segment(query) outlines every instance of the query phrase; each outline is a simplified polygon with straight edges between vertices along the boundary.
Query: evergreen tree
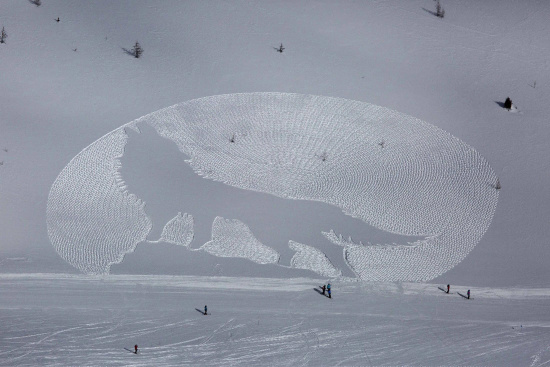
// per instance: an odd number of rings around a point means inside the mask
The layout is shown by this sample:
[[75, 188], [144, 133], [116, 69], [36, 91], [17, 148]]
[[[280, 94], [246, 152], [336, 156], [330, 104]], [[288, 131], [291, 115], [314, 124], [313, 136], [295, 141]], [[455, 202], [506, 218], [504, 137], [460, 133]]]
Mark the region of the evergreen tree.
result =
[[135, 58], [139, 58], [143, 52], [143, 50], [140, 45], [139, 42], [136, 41], [136, 42], [132, 50], [132, 52]]
[[0, 34], [0, 43], [5, 43], [5, 40], [8, 36], [6, 32], [5, 31], [4, 27], [2, 27], [2, 30]]
[[443, 18], [445, 14], [445, 10], [442, 7], [439, 1], [440, 0], [437, 0], [436, 5], [436, 16]]

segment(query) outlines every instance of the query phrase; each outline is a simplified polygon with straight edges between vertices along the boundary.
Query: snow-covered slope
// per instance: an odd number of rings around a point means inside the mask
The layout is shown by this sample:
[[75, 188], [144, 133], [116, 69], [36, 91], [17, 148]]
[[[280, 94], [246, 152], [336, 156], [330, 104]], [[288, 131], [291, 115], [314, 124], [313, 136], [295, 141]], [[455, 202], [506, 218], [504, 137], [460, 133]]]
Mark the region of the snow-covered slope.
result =
[[[439, 129], [414, 118], [374, 105], [335, 98], [279, 93], [242, 93], [204, 98], [176, 105], [143, 117], [106, 135], [82, 151], [65, 167], [56, 180], [49, 194], [47, 216], [50, 239], [61, 257], [80, 270], [94, 274], [106, 273], [150, 234], [151, 221], [158, 221], [148, 207], [156, 201], [145, 191], [158, 191], [194, 216], [196, 209], [189, 207], [185, 196], [196, 196], [203, 204], [215, 199], [215, 186], [194, 187], [187, 179], [175, 186], [175, 191], [154, 186], [149, 173], [138, 174], [135, 182], [127, 183], [125, 173], [132, 170], [124, 165], [135, 165], [131, 159], [121, 159], [130, 139], [124, 129], [140, 130], [147, 123], [164, 139], [161, 144], [176, 144], [181, 152], [190, 157], [189, 162], [162, 160], [156, 164], [179, 170], [188, 164], [201, 176], [240, 189], [269, 194], [286, 200], [313, 201], [329, 204], [343, 211], [334, 217], [324, 204], [301, 218], [300, 232], [307, 233], [307, 244], [318, 245], [319, 233], [345, 229], [333, 226], [357, 218], [351, 230], [369, 225], [394, 234], [424, 237], [414, 242], [392, 245], [385, 242], [366, 245], [327, 236], [324, 240], [344, 247], [343, 254], [346, 264], [359, 279], [383, 281], [424, 281], [433, 279], [460, 263], [479, 241], [491, 222], [498, 199], [498, 179], [486, 161], [472, 148]], [[219, 198], [235, 221], [216, 217], [195, 219], [179, 236], [183, 239], [194, 238], [196, 224], [212, 224], [212, 241], [195, 244], [216, 257], [245, 258], [260, 264], [279, 264], [278, 250], [267, 246], [256, 239], [247, 224], [251, 218], [234, 207], [247, 207], [257, 217], [259, 206], [252, 194], [248, 200], [233, 200], [233, 193], [229, 192]], [[291, 216], [276, 205], [263, 207], [261, 223], [251, 229], [271, 245], [272, 229], [280, 233], [288, 232], [284, 225], [276, 225], [274, 218]], [[326, 261], [312, 261], [306, 269], [322, 274], [341, 274], [341, 270], [326, 270]], [[155, 148], [138, 146], [150, 155], [158, 155]], [[147, 186], [136, 192], [136, 180]], [[167, 174], [161, 180], [172, 181], [176, 175]], [[287, 242], [295, 240], [296, 233], [288, 233]], [[372, 240], [367, 232], [363, 239], [366, 244]], [[318, 251], [317, 259], [324, 259], [327, 255]], [[194, 274], [197, 265], [184, 271]], [[182, 251], [181, 257], [193, 255]], [[316, 222], [328, 227], [320, 229]]]
[[[59, 173], [80, 151], [105, 134], [132, 120], [175, 103], [215, 95], [248, 92], [280, 92], [337, 97], [373, 104], [417, 118], [447, 132], [474, 149], [490, 164], [502, 187], [494, 217], [485, 235], [463, 261], [439, 279], [445, 282], [484, 285], [543, 285], [550, 272], [546, 265], [550, 256], [548, 223], [550, 203], [548, 157], [550, 152], [547, 102], [550, 98], [549, 48], [545, 37], [549, 30], [550, 5], [545, 2], [493, 2], [455, 1], [444, 5], [447, 14], [442, 20], [432, 15], [433, 1], [422, 0], [405, 2], [383, 1], [368, 3], [299, 2], [285, 5], [273, 2], [142, 2], [130, 1], [70, 3], [46, 0], [38, 7], [29, 2], [3, 1], [0, 5], [0, 22], [8, 34], [5, 44], [0, 44], [2, 66], [0, 100], [0, 249], [1, 272], [75, 272], [55, 251], [46, 231], [46, 205], [48, 193]], [[140, 257], [140, 246], [121, 265], [118, 272], [179, 273], [175, 262], [169, 270], [161, 267], [174, 252], [161, 245], [141, 249], [155, 264], [148, 267], [131, 266], [131, 256]], [[211, 264], [211, 269], [230, 268], [232, 275], [262, 274], [261, 268], [242, 266], [242, 260]], [[511, 115], [498, 104], [509, 95], [520, 111]], [[138, 39], [145, 51], [139, 60], [126, 52]], [[118, 232], [126, 224], [113, 221], [112, 237], [99, 239], [116, 245]], [[294, 252], [281, 253], [281, 261], [289, 264]], [[342, 249], [329, 243], [323, 253], [336, 252]], [[273, 49], [282, 42], [286, 50], [281, 54]], [[375, 229], [369, 229], [374, 239], [378, 234]], [[144, 264], [147, 257], [133, 263]], [[294, 274], [312, 274], [305, 270]], [[359, 239], [369, 241], [367, 234]]]
[[[546, 366], [550, 358], [548, 328], [550, 322], [548, 289], [518, 289], [472, 288], [470, 301], [458, 294], [466, 294], [467, 288], [451, 287], [452, 294], [445, 294], [432, 284], [390, 283], [334, 283], [333, 299], [322, 296], [319, 289], [320, 281], [309, 279], [281, 279], [142, 276], [113, 276], [102, 278], [40, 274], [32, 275], [0, 275], [0, 285], [3, 295], [0, 299], [2, 334], [0, 341], [0, 366], [72, 365], [83, 366], [236, 366], [390, 366]], [[201, 314], [206, 303], [209, 315]], [[28, 307], [39, 300], [41, 307]], [[137, 343], [139, 354], [131, 353]]]
[[[548, 320], [550, 261], [550, 116], [547, 105], [550, 98], [550, 1], [441, 0], [446, 17], [435, 18], [433, 0], [339, 2], [331, 1], [81, 1], [43, 0], [40, 7], [27, 0], [0, 0], [0, 24], [8, 35], [0, 49], [0, 366], [64, 365], [202, 365], [462, 365], [543, 366], [550, 362]], [[429, 283], [351, 281], [355, 276], [372, 281], [381, 267], [387, 274], [422, 274], [417, 280], [441, 275]], [[403, 252], [447, 238], [426, 257], [406, 257]], [[375, 130], [351, 129], [359, 110]], [[332, 300], [322, 296], [319, 287], [334, 276]], [[381, 186], [369, 185], [365, 174], [378, 175], [387, 171]], [[145, 51], [138, 60], [127, 53], [138, 40]], [[508, 96], [518, 109], [510, 113], [501, 105]], [[176, 110], [175, 120], [154, 120]], [[228, 102], [195, 109], [201, 102], [221, 102]], [[357, 141], [366, 141], [372, 150], [362, 151]], [[396, 129], [383, 129], [390, 116]], [[451, 283], [451, 295], [437, 289]], [[79, 273], [104, 273], [109, 268], [111, 275], [91, 276]], [[276, 125], [281, 112], [291, 117]], [[460, 296], [471, 289], [473, 301]], [[372, 205], [354, 206], [358, 198]], [[206, 303], [211, 316], [200, 315]], [[129, 353], [137, 343], [141, 354]], [[384, 256], [397, 249], [400, 256]], [[282, 41], [284, 53], [275, 52]]]

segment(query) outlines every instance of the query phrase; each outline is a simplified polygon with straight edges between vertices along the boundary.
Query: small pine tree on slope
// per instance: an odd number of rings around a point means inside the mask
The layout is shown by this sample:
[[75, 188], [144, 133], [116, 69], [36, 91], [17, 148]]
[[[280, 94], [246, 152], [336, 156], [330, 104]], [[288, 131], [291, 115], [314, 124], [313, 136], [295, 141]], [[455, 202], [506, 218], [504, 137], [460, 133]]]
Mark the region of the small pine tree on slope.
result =
[[136, 42], [132, 50], [132, 52], [135, 58], [139, 58], [143, 52], [143, 50], [140, 45], [139, 42], [136, 41]]
[[8, 36], [6, 32], [5, 31], [4, 27], [2, 27], [2, 31], [0, 33], [0, 43], [5, 43], [5, 40]]

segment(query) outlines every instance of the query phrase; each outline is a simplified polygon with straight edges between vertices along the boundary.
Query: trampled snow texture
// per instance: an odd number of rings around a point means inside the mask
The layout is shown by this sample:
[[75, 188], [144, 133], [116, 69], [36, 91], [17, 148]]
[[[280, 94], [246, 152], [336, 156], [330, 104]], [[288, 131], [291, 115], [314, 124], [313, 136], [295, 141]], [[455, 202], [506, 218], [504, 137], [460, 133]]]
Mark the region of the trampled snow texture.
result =
[[161, 241], [187, 247], [191, 244], [194, 236], [194, 229], [193, 231], [194, 220], [192, 215], [178, 213], [178, 215], [168, 222], [163, 229], [160, 240]]
[[[336, 298], [326, 301], [313, 291], [324, 280], [297, 278], [292, 279], [221, 277], [124, 276], [93, 277], [59, 274], [5, 274], [0, 276], [0, 323], [3, 327], [0, 342], [0, 366], [288, 366], [549, 366], [550, 289], [512, 288], [472, 288], [473, 301], [442, 293], [434, 284], [332, 282]], [[213, 315], [205, 318], [194, 309], [206, 302]], [[137, 343], [141, 352], [137, 356], [122, 349], [131, 349]]]
[[289, 247], [295, 251], [297, 251], [291, 260], [291, 267], [310, 270], [315, 272], [322, 276], [333, 278], [342, 276], [342, 272], [334, 267], [334, 266], [326, 256], [324, 253], [313, 247], [293, 241], [289, 241]]
[[220, 217], [216, 217], [212, 225], [212, 240], [203, 245], [200, 249], [218, 257], [238, 257], [245, 258], [260, 264], [275, 264], [279, 261], [279, 256], [278, 252], [271, 248], [264, 245], [254, 237], [247, 225], [238, 220], [231, 220]]
[[[388, 232], [427, 238], [406, 246], [383, 245], [365, 246], [348, 243], [344, 246], [346, 261], [358, 276], [363, 280], [408, 281], [430, 280], [447, 271], [463, 260], [479, 241], [491, 223], [498, 199], [497, 178], [487, 161], [472, 148], [444, 131], [418, 119], [381, 107], [362, 102], [318, 96], [276, 93], [250, 93], [207, 97], [178, 104], [143, 117], [116, 130], [92, 144], [65, 168], [58, 178], [71, 187], [80, 186], [81, 169], [98, 165], [113, 166], [114, 157], [83, 153], [98, 150], [112, 134], [121, 134], [122, 129], [140, 122], [147, 122], [162, 136], [175, 142], [183, 153], [191, 157], [190, 164], [196, 172], [204, 177], [244, 189], [266, 192], [283, 198], [321, 201], [341, 208], [345, 213]], [[74, 247], [68, 238], [81, 238], [98, 247], [108, 244], [99, 233], [112, 227], [111, 220], [102, 220], [102, 209], [114, 203], [103, 203], [116, 195], [103, 182], [111, 180], [115, 172], [102, 170], [95, 176], [87, 175], [88, 191], [99, 192], [92, 222], [86, 217], [61, 217], [57, 208], [65, 202], [77, 202], [83, 192], [67, 187], [60, 191], [53, 188], [49, 198], [48, 214], [49, 232], [55, 247], [66, 260], [83, 271], [89, 271], [81, 263], [113, 263], [103, 259], [93, 245]], [[75, 223], [93, 222], [94, 232], [82, 231]], [[119, 246], [112, 250], [121, 260], [124, 249]]]
[[119, 159], [123, 154], [127, 136], [123, 129], [117, 129], [97, 141], [78, 154], [61, 172], [52, 186], [48, 197], [47, 214], [48, 235], [52, 244], [61, 257], [82, 272], [93, 274], [108, 273], [110, 265], [121, 262], [125, 254], [134, 250], [137, 244], [145, 239], [152, 226], [151, 222], [144, 212], [144, 203], [133, 195], [128, 193], [118, 173]]

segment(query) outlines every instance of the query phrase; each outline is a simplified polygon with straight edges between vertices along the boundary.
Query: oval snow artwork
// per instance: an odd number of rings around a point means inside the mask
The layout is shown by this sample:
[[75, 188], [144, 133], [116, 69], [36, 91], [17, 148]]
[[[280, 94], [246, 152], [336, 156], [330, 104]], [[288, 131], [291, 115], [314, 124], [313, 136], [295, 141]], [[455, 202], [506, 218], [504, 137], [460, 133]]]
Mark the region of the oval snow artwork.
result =
[[[373, 104], [330, 97], [279, 93], [248, 93], [207, 97], [178, 104], [153, 113], [122, 126], [99, 139], [80, 152], [60, 173], [50, 191], [47, 208], [48, 237], [61, 257], [83, 272], [93, 274], [108, 273], [111, 265], [119, 263], [145, 239], [153, 226], [143, 202], [128, 190], [119, 170], [128, 138], [125, 128], [139, 130], [138, 124], [148, 124], [159, 135], [174, 142], [182, 153], [190, 157], [188, 164], [202, 177], [242, 189], [271, 194], [283, 199], [317, 201], [340, 208], [343, 213], [389, 233], [422, 237], [417, 241], [404, 245], [386, 244], [364, 245], [336, 234], [329, 228], [323, 233], [327, 241], [342, 247], [345, 263], [359, 279], [383, 281], [423, 281], [435, 278], [460, 263], [480, 240], [491, 222], [498, 201], [497, 177], [485, 159], [472, 148], [444, 131], [418, 119]], [[214, 226], [216, 237], [199, 249], [215, 256], [246, 258], [259, 264], [273, 264], [279, 261], [278, 253], [257, 240], [244, 222], [225, 220], [225, 227]], [[290, 248], [298, 252], [287, 267], [307, 269], [324, 276], [340, 276], [341, 272], [316, 248], [290, 241]], [[181, 244], [186, 250], [193, 237], [193, 213], [179, 215], [164, 228], [170, 243]]]

